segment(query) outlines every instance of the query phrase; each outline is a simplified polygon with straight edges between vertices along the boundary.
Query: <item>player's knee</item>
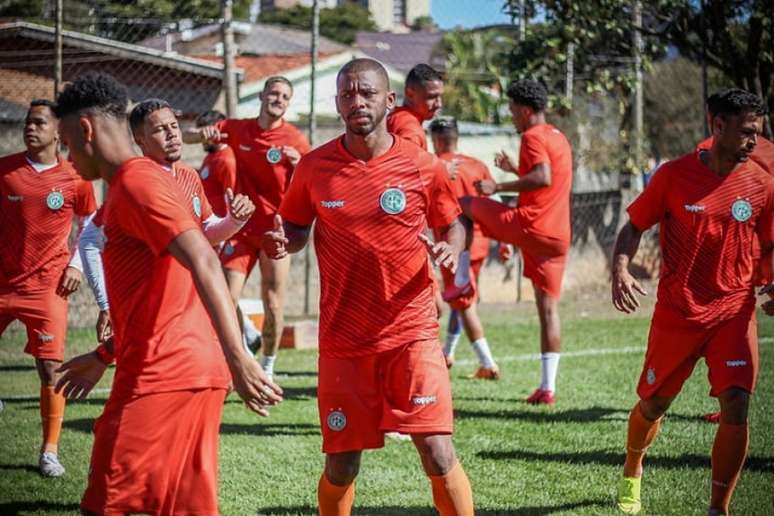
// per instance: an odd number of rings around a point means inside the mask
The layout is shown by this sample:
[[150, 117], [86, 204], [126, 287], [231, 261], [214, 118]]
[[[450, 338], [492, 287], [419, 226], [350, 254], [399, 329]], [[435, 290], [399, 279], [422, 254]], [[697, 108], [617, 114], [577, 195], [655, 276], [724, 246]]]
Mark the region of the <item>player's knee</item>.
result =
[[359, 473], [360, 459], [360, 452], [351, 452], [349, 453], [342, 453], [330, 454], [326, 456], [325, 474], [329, 481], [336, 485], [346, 485], [352, 483]]
[[669, 397], [654, 396], [654, 397], [648, 399], [640, 400], [640, 408], [644, 416], [651, 421], [658, 419], [665, 414], [671, 404], [673, 398]]
[[415, 445], [422, 459], [422, 461], [428, 474], [437, 475], [443, 475], [449, 472], [453, 468], [457, 461], [454, 449], [451, 440], [451, 436], [442, 436], [438, 435], [419, 439], [415, 439]]
[[47, 359], [37, 359], [39, 375], [42, 384], [47, 385], [54, 385], [57, 374], [56, 370], [61, 366], [61, 362]]
[[728, 424], [741, 425], [747, 423], [750, 393], [740, 388], [733, 387], [719, 394], [721, 409], [721, 421]]

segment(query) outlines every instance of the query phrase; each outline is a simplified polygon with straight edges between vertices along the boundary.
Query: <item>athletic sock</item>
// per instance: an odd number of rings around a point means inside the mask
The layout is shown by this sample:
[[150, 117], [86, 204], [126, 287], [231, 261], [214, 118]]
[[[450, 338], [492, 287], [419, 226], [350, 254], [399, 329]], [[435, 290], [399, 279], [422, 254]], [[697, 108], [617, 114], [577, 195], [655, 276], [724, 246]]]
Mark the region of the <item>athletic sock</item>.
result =
[[642, 413], [639, 402], [638, 402], [630, 413], [628, 425], [626, 458], [624, 468], [624, 475], [628, 477], [637, 477], [641, 476], [643, 458], [647, 450], [658, 434], [663, 417], [653, 421], [646, 418]]
[[441, 516], [472, 516], [474, 513], [472, 490], [467, 476], [462, 467], [458, 462], [449, 472], [444, 475], [435, 476], [430, 475], [434, 503]]
[[43, 451], [50, 451], [57, 454], [58, 444], [62, 426], [65, 406], [65, 399], [63, 395], [55, 393], [52, 385], [41, 386], [40, 393], [40, 413], [42, 422], [43, 442]]
[[354, 482], [344, 486], [338, 486], [331, 483], [323, 472], [320, 478], [318, 485], [318, 494], [319, 516], [349, 516], [353, 505], [355, 490], [355, 486]]
[[446, 356], [454, 355], [458, 344], [462, 334], [462, 324], [460, 311], [456, 310], [452, 310], [449, 317], [445, 342], [443, 350], [443, 354]]
[[556, 392], [556, 380], [560, 357], [560, 353], [553, 352], [541, 353], [542, 371], [542, 379], [540, 388], [547, 391]]
[[268, 355], [262, 355], [260, 360], [260, 364], [264, 371], [270, 378], [273, 377], [273, 371], [276, 355], [266, 356]]
[[486, 338], [482, 337], [471, 343], [473, 350], [478, 358], [480, 366], [489, 369], [495, 367], [495, 362], [493, 358]]
[[462, 287], [470, 283], [470, 254], [467, 250], [460, 253], [458, 264], [455, 274], [454, 281], [454, 285], [457, 287]]
[[747, 424], [738, 425], [728, 424], [721, 421], [717, 431], [712, 451], [712, 489], [710, 509], [723, 510], [723, 514], [728, 514], [730, 501], [744, 463], [749, 443], [749, 430]]

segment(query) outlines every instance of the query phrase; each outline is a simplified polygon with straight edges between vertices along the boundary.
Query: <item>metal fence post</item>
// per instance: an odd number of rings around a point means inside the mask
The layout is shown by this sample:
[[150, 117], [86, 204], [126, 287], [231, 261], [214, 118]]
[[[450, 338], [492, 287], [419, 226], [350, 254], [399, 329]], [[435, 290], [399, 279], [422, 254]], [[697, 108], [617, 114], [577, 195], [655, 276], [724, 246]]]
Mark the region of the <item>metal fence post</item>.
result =
[[54, 71], [54, 86], [53, 97], [55, 100], [62, 84], [62, 16], [63, 0], [56, 0], [55, 7], [55, 44], [54, 52], [55, 56]]
[[[311, 146], [314, 147], [316, 139], [316, 116], [315, 112], [316, 90], [315, 86], [318, 55], [319, 25], [319, 4], [318, 0], [313, 0], [313, 13], [311, 43], [310, 99], [309, 130], [309, 138]], [[309, 316], [310, 310], [311, 287], [310, 283], [311, 267], [311, 256], [310, 245], [305, 246], [304, 289], [304, 314]]]
[[221, 32], [223, 52], [224, 72], [225, 105], [226, 114], [228, 118], [232, 118], [236, 117], [237, 96], [234, 69], [234, 47], [232, 20], [232, 0], [223, 0], [222, 5], [222, 21]]

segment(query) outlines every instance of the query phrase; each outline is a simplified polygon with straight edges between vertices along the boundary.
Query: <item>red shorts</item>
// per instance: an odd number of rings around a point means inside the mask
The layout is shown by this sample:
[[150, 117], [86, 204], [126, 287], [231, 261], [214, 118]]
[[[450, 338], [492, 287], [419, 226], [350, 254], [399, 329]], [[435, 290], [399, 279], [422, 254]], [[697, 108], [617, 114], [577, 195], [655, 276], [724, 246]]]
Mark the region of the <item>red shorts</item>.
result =
[[453, 430], [453, 417], [451, 391], [448, 373], [439, 342], [435, 340], [416, 342], [377, 354], [351, 359], [319, 357], [318, 406], [323, 438], [323, 453], [335, 453], [384, 447], [384, 433], [394, 431], [409, 434], [451, 434]]
[[524, 264], [523, 275], [531, 280], [533, 284], [554, 298], [559, 298], [569, 245], [566, 241], [535, 234], [521, 224], [518, 215], [518, 208], [513, 208], [499, 202], [484, 197], [475, 197], [469, 200], [474, 221], [479, 223], [485, 236], [504, 242], [512, 244], [520, 249]]
[[758, 369], [758, 350], [756, 318], [754, 313], [741, 315], [708, 329], [702, 327], [681, 325], [670, 315], [663, 316], [656, 312], [651, 325], [645, 362], [637, 390], [640, 399], [648, 399], [654, 396], [672, 397], [678, 394], [700, 358], [704, 357], [709, 370], [708, 376], [711, 387], [710, 396], [716, 396], [731, 387], [738, 387], [752, 393], [755, 386]]
[[81, 502], [81, 509], [110, 516], [137, 513], [159, 515], [183, 514], [218, 515], [217, 481], [218, 473], [218, 436], [224, 401], [227, 391], [223, 389], [200, 389], [189, 391], [174, 391], [121, 399], [111, 396], [94, 426], [95, 435], [87, 487]]
[[12, 292], [0, 294], [0, 335], [13, 320], [18, 319], [26, 326], [28, 340], [24, 352], [37, 358], [62, 361], [64, 357], [64, 347], [67, 330], [68, 300], [56, 294], [55, 290], [50, 290], [20, 294]]
[[[456, 298], [448, 303], [451, 308], [455, 310], [464, 310], [474, 305], [478, 298], [478, 279], [484, 260], [480, 259], [470, 261], [470, 275], [472, 288], [469, 293]], [[450, 273], [447, 269], [441, 268], [444, 284], [446, 285], [454, 281], [454, 275]]]
[[261, 249], [257, 243], [251, 239], [243, 238], [238, 236], [228, 240], [223, 245], [220, 252], [220, 257], [223, 268], [234, 270], [249, 275], [257, 263]]

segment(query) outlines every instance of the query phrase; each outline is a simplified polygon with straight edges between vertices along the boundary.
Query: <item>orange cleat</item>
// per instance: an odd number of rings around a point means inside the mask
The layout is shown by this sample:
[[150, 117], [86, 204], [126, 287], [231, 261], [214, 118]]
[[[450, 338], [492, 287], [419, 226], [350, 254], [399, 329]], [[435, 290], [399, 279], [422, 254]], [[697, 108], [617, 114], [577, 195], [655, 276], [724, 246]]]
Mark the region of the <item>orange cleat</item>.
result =
[[534, 404], [542, 404], [551, 405], [555, 404], [556, 400], [553, 391], [546, 390], [538, 388], [533, 394], [526, 399], [527, 403]]
[[495, 364], [492, 368], [483, 367], [479, 367], [476, 372], [467, 376], [468, 379], [498, 380], [500, 379], [500, 374], [499, 369]]

